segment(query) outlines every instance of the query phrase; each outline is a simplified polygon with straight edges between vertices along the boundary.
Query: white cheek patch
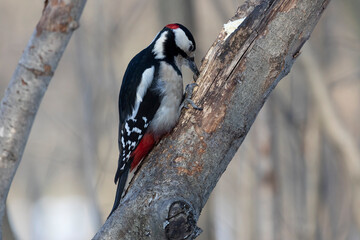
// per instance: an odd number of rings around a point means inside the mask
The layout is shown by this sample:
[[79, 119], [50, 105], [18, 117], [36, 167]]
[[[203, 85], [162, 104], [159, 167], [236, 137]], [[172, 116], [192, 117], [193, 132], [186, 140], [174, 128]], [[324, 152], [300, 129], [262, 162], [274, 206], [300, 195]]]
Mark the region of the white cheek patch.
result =
[[173, 29], [173, 31], [175, 35], [175, 41], [177, 46], [186, 53], [189, 53], [189, 49], [192, 44], [192, 43], [188, 38], [183, 30], [179, 28], [175, 29]]

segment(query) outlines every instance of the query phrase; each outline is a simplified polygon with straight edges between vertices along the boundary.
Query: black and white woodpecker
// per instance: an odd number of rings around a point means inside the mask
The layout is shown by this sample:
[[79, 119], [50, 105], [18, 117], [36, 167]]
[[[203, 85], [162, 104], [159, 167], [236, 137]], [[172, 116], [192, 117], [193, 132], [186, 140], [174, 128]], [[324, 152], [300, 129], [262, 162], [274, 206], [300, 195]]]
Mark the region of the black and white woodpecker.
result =
[[168, 24], [159, 32], [149, 46], [136, 55], [130, 62], [124, 75], [119, 97], [119, 135], [118, 139], [119, 153], [118, 167], [115, 177], [115, 184], [118, 184], [115, 201], [110, 215], [116, 210], [119, 204], [129, 171], [132, 171], [160, 139], [165, 134], [171, 131], [176, 124], [180, 115], [182, 107], [187, 107], [189, 102], [195, 109], [200, 109], [191, 101], [192, 89], [197, 84], [193, 83], [188, 85], [184, 95], [183, 86], [183, 82], [181, 70], [183, 65], [189, 67], [193, 72], [196, 77], [200, 74], [194, 60], [194, 52], [196, 48], [195, 40], [189, 30], [181, 24]]

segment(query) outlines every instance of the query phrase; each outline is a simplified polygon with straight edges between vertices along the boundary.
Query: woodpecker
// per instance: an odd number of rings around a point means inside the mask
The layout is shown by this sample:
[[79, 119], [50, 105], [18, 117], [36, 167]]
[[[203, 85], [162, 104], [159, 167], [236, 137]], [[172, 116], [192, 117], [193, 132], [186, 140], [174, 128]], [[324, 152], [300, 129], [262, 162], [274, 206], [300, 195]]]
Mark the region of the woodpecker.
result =
[[181, 69], [183, 65], [188, 67], [193, 71], [195, 80], [199, 73], [198, 69], [194, 61], [194, 54], [196, 46], [194, 38], [189, 30], [181, 24], [176, 23], [166, 25], [156, 36], [149, 46], [136, 55], [129, 63], [124, 75], [119, 97], [119, 135], [118, 139], [119, 153], [118, 166], [114, 181], [117, 186], [117, 190], [114, 204], [109, 216], [115, 211], [119, 204], [128, 175], [151, 150], [156, 143], [160, 140], [162, 136], [171, 131], [176, 124], [180, 115], [182, 108], [190, 104], [196, 109], [202, 110], [191, 101], [192, 90], [196, 84], [194, 83], [188, 85], [184, 94], [183, 87], [183, 82]]

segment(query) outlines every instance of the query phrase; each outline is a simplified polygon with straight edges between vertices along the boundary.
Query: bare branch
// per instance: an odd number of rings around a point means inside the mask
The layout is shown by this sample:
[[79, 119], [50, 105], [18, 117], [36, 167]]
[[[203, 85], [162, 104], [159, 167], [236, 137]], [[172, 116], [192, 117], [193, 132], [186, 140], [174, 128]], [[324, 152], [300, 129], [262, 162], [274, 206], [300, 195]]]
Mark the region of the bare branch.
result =
[[1, 102], [0, 111], [0, 219], [3, 219], [6, 200], [11, 183], [21, 159], [35, 116], [48, 85], [56, 69], [60, 59], [74, 30], [79, 26], [78, 22], [86, 1], [87, 0], [45, 0], [42, 15], [30, 40], [18, 64], [3, 98]]
[[190, 110], [183, 115], [174, 131], [154, 149], [135, 176], [119, 207], [106, 222], [93, 239], [194, 239], [200, 232], [196, 225], [200, 213], [218, 180], [247, 134], [254, 120], [270, 93], [276, 85], [290, 70], [292, 65], [330, 0], [264, 0], [262, 1], [249, 1], [239, 8], [236, 14], [221, 32], [203, 60], [200, 77], [198, 81], [199, 87], [195, 93], [195, 102], [205, 109], [201, 112]]

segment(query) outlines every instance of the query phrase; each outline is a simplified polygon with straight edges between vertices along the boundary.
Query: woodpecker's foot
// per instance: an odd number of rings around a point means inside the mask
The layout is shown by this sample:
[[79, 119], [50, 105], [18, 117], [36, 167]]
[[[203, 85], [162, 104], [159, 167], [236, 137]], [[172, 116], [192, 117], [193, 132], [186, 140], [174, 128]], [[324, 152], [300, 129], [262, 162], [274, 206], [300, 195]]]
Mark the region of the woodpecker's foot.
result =
[[180, 109], [184, 108], [188, 109], [189, 108], [188, 105], [189, 103], [194, 109], [198, 110], [202, 110], [202, 108], [197, 106], [192, 100], [192, 98], [191, 100], [194, 88], [198, 85], [195, 83], [190, 83], [192, 84], [188, 84], [185, 89], [185, 96], [183, 101], [180, 107]]

